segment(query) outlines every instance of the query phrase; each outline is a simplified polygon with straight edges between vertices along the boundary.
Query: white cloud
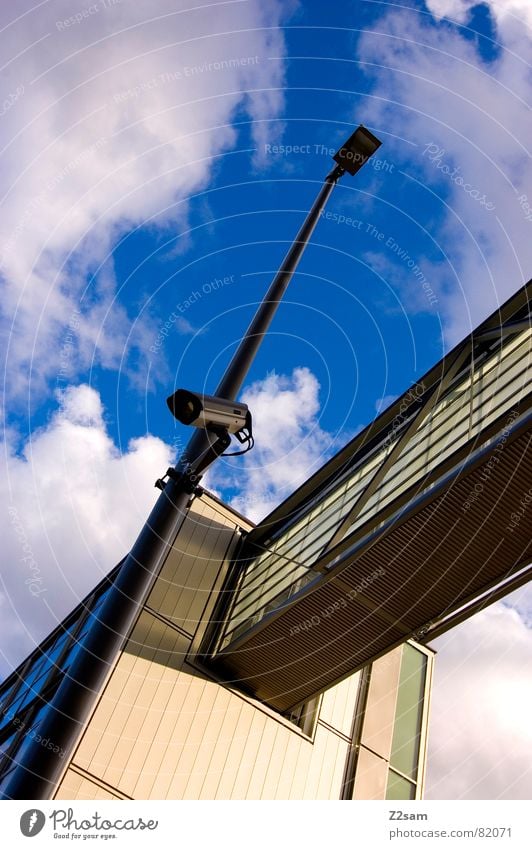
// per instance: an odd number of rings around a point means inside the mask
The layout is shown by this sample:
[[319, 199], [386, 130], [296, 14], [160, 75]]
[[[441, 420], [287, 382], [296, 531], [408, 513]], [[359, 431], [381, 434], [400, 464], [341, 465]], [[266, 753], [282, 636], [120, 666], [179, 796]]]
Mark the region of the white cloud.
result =
[[389, 394], [377, 399], [375, 403], [375, 409], [377, 414], [378, 414], [385, 410], [396, 400], [398, 396], [394, 394]]
[[67, 389], [61, 399], [61, 405], [46, 427], [33, 434], [17, 454], [11, 444], [3, 444], [4, 472], [0, 477], [1, 502], [7, 506], [0, 520], [3, 564], [0, 603], [1, 618], [0, 637], [3, 653], [0, 657], [0, 677], [23, 658], [129, 550], [142, 526], [157, 495], [154, 482], [172, 461], [171, 448], [152, 435], [132, 440], [123, 454], [119, 453], [106, 431], [100, 397], [92, 387], [81, 385]]
[[528, 0], [480, 0], [431, 0], [426, 0], [427, 7], [434, 16], [441, 19], [445, 17], [464, 24], [468, 22], [472, 9], [482, 4], [487, 6], [499, 25], [517, 24], [520, 29], [524, 23], [528, 26], [532, 25], [532, 9]]
[[426, 5], [435, 17], [442, 18], [446, 17], [463, 23], [469, 16], [471, 8], [479, 4], [472, 0], [426, 0]]
[[[367, 98], [365, 119], [371, 124], [418, 145], [407, 145], [408, 159], [403, 158], [405, 149], [386, 135], [387, 156], [394, 158], [412, 180], [419, 181], [418, 198], [426, 191], [440, 197], [442, 221], [429, 227], [442, 252], [442, 262], [422, 262], [423, 271], [438, 293], [438, 308], [444, 319], [449, 344], [457, 341], [529, 278], [532, 266], [532, 217], [526, 203], [531, 203], [532, 159], [530, 152], [532, 118], [529, 106], [532, 39], [518, 18], [524, 14], [523, 5], [517, 2], [489, 6], [496, 17], [499, 52], [489, 61], [482, 59], [475, 42], [465, 37], [466, 30], [412, 11], [393, 12], [383, 17], [373, 32], [366, 32], [359, 41], [358, 58], [373, 64], [367, 72], [376, 78], [375, 98]], [[428, 7], [435, 13], [466, 19], [466, 10], [477, 4], [432, 0]], [[421, 229], [428, 223], [422, 218], [419, 222]], [[422, 216], [427, 211], [421, 202]]]
[[[120, 234], [147, 221], [177, 225], [186, 223], [188, 195], [206, 185], [217, 157], [236, 147], [237, 134], [231, 122], [249, 120], [252, 143], [258, 146], [281, 108], [284, 44], [278, 21], [288, 10], [275, 0], [220, 0], [208, 3], [168, 0], [122, 0], [113, 4], [104, 3], [77, 7], [65, 0], [38, 5], [16, 22], [9, 3], [0, 9], [0, 42], [6, 67], [0, 85], [4, 145], [0, 153], [0, 194], [3, 212], [0, 228], [0, 268], [4, 277], [3, 318], [9, 345], [7, 376], [9, 393], [26, 393], [31, 362], [33, 390], [41, 389], [59, 368], [57, 356], [73, 314], [78, 318], [70, 358], [71, 376], [90, 363], [93, 356], [105, 366], [118, 367], [134, 317], [116, 302], [113, 268], [106, 258]], [[85, 290], [87, 279], [104, 262], [104, 268]]]
[[273, 510], [277, 504], [289, 495], [326, 461], [333, 451], [334, 437], [320, 426], [319, 382], [308, 368], [298, 367], [289, 375], [270, 374], [263, 380], [256, 381], [243, 393], [242, 398], [252, 412], [254, 425], [255, 447], [249, 454], [235, 460], [220, 461], [207, 478], [208, 484], [222, 489], [235, 488], [238, 494], [229, 501], [233, 507], [253, 519], [258, 520]]
[[58, 393], [58, 397], [61, 404], [61, 415], [67, 421], [75, 425], [92, 426], [98, 428], [103, 427], [103, 408], [99, 394], [94, 389], [87, 385], [82, 385], [78, 386], [69, 386], [63, 393]]
[[437, 649], [429, 738], [429, 751], [426, 799], [529, 799], [532, 791], [532, 733], [530, 715], [532, 708], [532, 681], [529, 673], [532, 666], [532, 633], [517, 611], [499, 602], [434, 642]]

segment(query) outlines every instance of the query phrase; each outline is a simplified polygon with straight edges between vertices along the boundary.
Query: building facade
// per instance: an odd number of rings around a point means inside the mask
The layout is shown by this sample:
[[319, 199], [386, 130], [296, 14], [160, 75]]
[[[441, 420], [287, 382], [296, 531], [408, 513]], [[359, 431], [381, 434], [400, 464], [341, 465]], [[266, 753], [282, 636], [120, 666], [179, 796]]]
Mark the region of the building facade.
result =
[[[284, 715], [248, 694], [243, 681], [220, 681], [206, 666], [201, 644], [210, 628], [235, 552], [251, 527], [244, 519], [207, 493], [194, 501], [169, 556], [101, 692], [94, 695], [94, 707], [71, 752], [57, 752], [64, 768], [53, 797], [59, 799], [344, 799], [422, 798], [433, 653], [425, 647], [408, 643]], [[55, 746], [53, 740], [41, 739], [39, 732], [44, 714], [52, 708], [55, 690], [68, 671], [88, 629], [93, 626], [119, 565], [96, 589], [5, 682], [0, 691], [1, 729], [0, 787], [9, 799], [9, 783], [24, 746], [34, 746], [36, 771], [39, 767], [39, 750]]]
[[[532, 543], [527, 523], [513, 520], [519, 503], [532, 484], [532, 286], [529, 282], [256, 527], [207, 492], [192, 487], [190, 503], [177, 519], [132, 626], [120, 631], [112, 617], [122, 610], [121, 563], [0, 687], [0, 790], [5, 798], [26, 798], [26, 787], [38, 788], [42, 798], [221, 799], [421, 799], [423, 789], [433, 653], [426, 642], [532, 578]], [[100, 686], [88, 687], [78, 670], [94, 660]]]

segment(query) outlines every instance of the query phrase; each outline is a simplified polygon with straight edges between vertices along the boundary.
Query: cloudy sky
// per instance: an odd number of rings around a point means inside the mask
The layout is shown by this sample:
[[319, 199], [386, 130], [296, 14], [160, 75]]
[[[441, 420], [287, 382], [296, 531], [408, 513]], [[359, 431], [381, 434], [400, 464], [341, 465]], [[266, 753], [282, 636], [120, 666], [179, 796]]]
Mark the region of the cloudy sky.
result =
[[[0, 247], [3, 437], [2, 584], [0, 590], [0, 675], [10, 670], [128, 550], [156, 496], [153, 483], [184, 447], [188, 435], [168, 414], [164, 400], [177, 385], [211, 392], [330, 165], [330, 152], [362, 121], [384, 141], [378, 155], [354, 180], [343, 178], [320, 224], [242, 393], [253, 409], [257, 442], [254, 453], [219, 465], [209, 481], [214, 490], [254, 519], [264, 515], [531, 276], [532, 260], [531, 112], [532, 8], [528, 0], [405, 0], [401, 3], [351, 0], [335, 5], [312, 0], [233, 0], [205, 3], [194, 0], [97, 0], [93, 3], [20, 1], [0, 7], [1, 56]], [[532, 621], [530, 596], [524, 591], [490, 608], [438, 641], [427, 798], [531, 798]], [[428, 286], [422, 288], [407, 264], [412, 257], [423, 271]]]

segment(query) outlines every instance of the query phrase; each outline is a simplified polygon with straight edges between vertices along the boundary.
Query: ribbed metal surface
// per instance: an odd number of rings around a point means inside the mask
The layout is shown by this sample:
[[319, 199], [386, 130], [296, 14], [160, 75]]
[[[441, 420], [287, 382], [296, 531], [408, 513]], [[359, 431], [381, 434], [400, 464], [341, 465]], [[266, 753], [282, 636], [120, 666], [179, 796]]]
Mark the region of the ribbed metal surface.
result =
[[[506, 572], [522, 562], [530, 548], [530, 518], [525, 515], [517, 529], [508, 530], [512, 512], [532, 484], [532, 455], [529, 436], [523, 436], [505, 449], [494, 469], [487, 475], [484, 464], [476, 473], [456, 482], [446, 493], [403, 525], [392, 531], [342, 574], [349, 584], [359, 582], [361, 574], [384, 564], [389, 580], [374, 583], [369, 591], [372, 601], [383, 606], [389, 615], [401, 620], [408, 629], [413, 630], [433, 619], [492, 582], [503, 578]], [[475, 500], [470, 501], [475, 485], [483, 486]]]
[[[286, 710], [367, 664], [421, 628], [484, 589], [488, 585], [511, 574], [531, 556], [530, 517], [525, 514], [513, 531], [509, 529], [512, 514], [532, 484], [532, 428], [496, 453], [497, 460], [488, 468], [487, 461], [473, 472], [455, 479], [446, 491], [413, 515], [407, 514], [334, 577], [342, 583], [328, 581], [266, 621], [246, 639], [220, 654], [212, 661], [221, 674], [279, 710]], [[365, 607], [357, 588], [380, 569], [385, 573], [372, 579], [364, 589]], [[358, 592], [352, 600], [349, 596], [350, 590]], [[472, 497], [477, 486], [478, 497]]]

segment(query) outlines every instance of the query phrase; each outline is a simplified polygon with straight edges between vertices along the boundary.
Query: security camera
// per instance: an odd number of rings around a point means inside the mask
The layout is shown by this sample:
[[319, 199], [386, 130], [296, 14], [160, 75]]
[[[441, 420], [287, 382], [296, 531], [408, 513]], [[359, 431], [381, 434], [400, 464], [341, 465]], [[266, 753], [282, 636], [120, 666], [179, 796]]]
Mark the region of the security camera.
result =
[[183, 424], [203, 428], [211, 429], [222, 428], [233, 434], [237, 434], [245, 428], [250, 432], [251, 424], [251, 414], [246, 404], [228, 400], [217, 397], [194, 393], [184, 389], [179, 389], [167, 399], [167, 404], [174, 417]]

